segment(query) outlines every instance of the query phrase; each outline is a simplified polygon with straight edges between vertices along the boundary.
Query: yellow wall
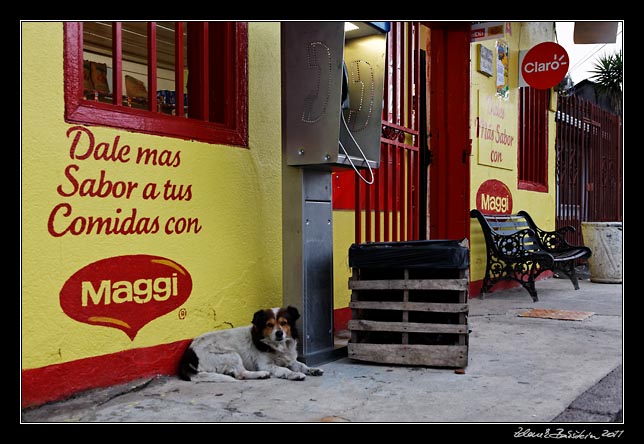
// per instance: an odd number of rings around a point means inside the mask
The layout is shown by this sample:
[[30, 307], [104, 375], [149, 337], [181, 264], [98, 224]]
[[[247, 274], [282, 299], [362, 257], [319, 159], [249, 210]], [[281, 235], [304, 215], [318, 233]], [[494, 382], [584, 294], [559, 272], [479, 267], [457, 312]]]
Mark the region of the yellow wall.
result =
[[348, 307], [350, 299], [351, 292], [348, 288], [348, 280], [351, 275], [351, 269], [348, 263], [348, 255], [350, 246], [355, 242], [355, 219], [353, 210], [335, 210], [333, 213], [333, 241], [334, 261], [333, 265], [334, 279], [334, 309]]
[[[518, 189], [517, 172], [519, 57], [519, 51], [529, 49], [533, 46], [544, 41], [554, 41], [554, 22], [531, 22], [527, 23], [513, 22], [505, 25], [504, 37], [499, 37], [507, 42], [509, 50], [509, 85], [507, 98], [497, 95], [496, 82], [496, 69], [493, 68], [493, 75], [489, 77], [477, 71], [477, 45], [480, 43], [492, 51], [494, 63], [496, 59], [495, 45], [498, 39], [486, 40], [472, 43], [471, 48], [472, 71], [471, 78], [471, 131], [472, 145], [470, 203], [471, 208], [476, 208], [476, 193], [482, 183], [489, 179], [496, 179], [508, 186], [513, 199], [513, 211], [526, 210], [532, 215], [538, 225], [544, 229], [554, 229], [555, 223], [555, 144], [556, 130], [553, 111], [549, 111], [548, 150], [548, 192], [537, 192]], [[484, 277], [486, 256], [484, 239], [478, 221], [471, 218], [471, 272], [470, 277], [472, 281], [480, 280]], [[477, 122], [487, 122], [488, 126], [496, 130], [497, 126], [509, 136], [513, 138], [513, 144], [504, 146], [487, 140], [481, 136], [477, 137]], [[489, 166], [489, 149], [499, 151], [504, 159], [500, 166]], [[550, 103], [556, 103], [554, 96]]]
[[[64, 122], [63, 67], [63, 24], [54, 22], [24, 23], [22, 27], [22, 144], [21, 148], [22, 200], [22, 305], [22, 368], [27, 369], [186, 339], [218, 327], [250, 324], [249, 312], [282, 302], [281, 236], [281, 147], [279, 23], [249, 23], [249, 149], [140, 134], [112, 128], [90, 127], [97, 141], [112, 143], [117, 135], [121, 145], [149, 147], [180, 153], [180, 165], [173, 168], [89, 159], [77, 160], [70, 157], [70, 141], [65, 132], [74, 125]], [[159, 255], [177, 262], [191, 274], [193, 285], [192, 294], [181, 307], [184, 311], [174, 310], [146, 324], [132, 340], [119, 329], [82, 323], [69, 318], [60, 307], [59, 294], [66, 280], [82, 267], [104, 258], [137, 254]], [[174, 216], [198, 219], [201, 229], [198, 233], [122, 235], [97, 234], [54, 237], [48, 230], [48, 218], [58, 203], [70, 203], [74, 216], [115, 216], [118, 207], [126, 216], [134, 207], [139, 215], [158, 216], [162, 222]], [[78, 165], [78, 179], [97, 178], [104, 169], [107, 179], [162, 184], [166, 181], [191, 187], [192, 197], [188, 200], [145, 200], [136, 188], [131, 198], [63, 197], [56, 191], [59, 186], [72, 187], [63, 172], [71, 164]]]

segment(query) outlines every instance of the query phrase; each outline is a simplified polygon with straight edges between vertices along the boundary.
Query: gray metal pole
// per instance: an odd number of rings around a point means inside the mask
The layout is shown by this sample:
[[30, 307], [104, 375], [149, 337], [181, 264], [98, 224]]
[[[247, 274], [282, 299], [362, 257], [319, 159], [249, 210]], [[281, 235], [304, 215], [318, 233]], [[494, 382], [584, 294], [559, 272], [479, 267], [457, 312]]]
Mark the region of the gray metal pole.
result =
[[292, 305], [298, 308], [301, 314], [299, 352], [301, 360], [311, 365], [336, 359], [346, 354], [346, 348], [336, 349], [334, 345], [333, 324], [333, 242], [332, 219], [332, 174], [328, 171], [289, 166], [284, 161], [283, 170], [282, 202], [283, 222], [283, 300], [285, 305]]

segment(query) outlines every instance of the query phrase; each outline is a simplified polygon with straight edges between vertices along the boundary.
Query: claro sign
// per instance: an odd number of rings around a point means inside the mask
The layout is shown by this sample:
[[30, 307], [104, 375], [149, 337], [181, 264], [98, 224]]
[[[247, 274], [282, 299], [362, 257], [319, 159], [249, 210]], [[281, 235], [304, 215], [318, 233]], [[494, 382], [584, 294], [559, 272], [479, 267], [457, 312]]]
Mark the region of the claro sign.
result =
[[559, 44], [552, 42], [543, 42], [531, 48], [523, 57], [520, 70], [522, 79], [530, 86], [537, 89], [548, 89], [556, 85], [564, 79], [569, 67], [569, 57], [565, 49]]
[[131, 340], [135, 338], [140, 329], [151, 321], [180, 307], [188, 298], [192, 289], [192, 279], [186, 269], [177, 263], [164, 257], [149, 255], [128, 255], [103, 259], [85, 266], [72, 275], [64, 284], [60, 293], [60, 305], [64, 312], [73, 319], [84, 323], [116, 328], [126, 333]]

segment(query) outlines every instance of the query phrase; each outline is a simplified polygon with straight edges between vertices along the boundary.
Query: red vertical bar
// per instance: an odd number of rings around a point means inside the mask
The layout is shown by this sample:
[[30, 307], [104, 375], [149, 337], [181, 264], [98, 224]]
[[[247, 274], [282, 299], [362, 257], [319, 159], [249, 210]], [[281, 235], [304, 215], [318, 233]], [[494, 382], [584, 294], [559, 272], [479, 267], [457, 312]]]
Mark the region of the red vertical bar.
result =
[[536, 184], [542, 183], [542, 177], [541, 164], [543, 160], [543, 155], [542, 144], [544, 135], [541, 130], [542, 128], [541, 124], [542, 120], [542, 97], [538, 90], [534, 91], [535, 101], [534, 100], [535, 119], [533, 132], [535, 136], [534, 157], [534, 169], [535, 173], [534, 180]]
[[407, 155], [407, 172], [408, 176], [407, 181], [407, 204], [408, 202], [407, 215], [406, 240], [413, 240], [413, 224], [414, 202], [414, 183], [413, 158], [414, 154], [415, 154], [413, 150], [408, 150]]
[[122, 85], [122, 22], [113, 22], [112, 27], [112, 73], [113, 105], [122, 105], [123, 86]]
[[390, 105], [391, 111], [390, 118], [392, 123], [399, 123], [399, 115], [397, 111], [398, 83], [397, 85], [398, 73], [398, 44], [399, 46], [397, 30], [399, 29], [400, 24], [399, 22], [395, 22], [390, 32], [392, 51], [392, 69], [390, 81], [391, 97], [391, 101]]
[[183, 33], [184, 31], [183, 22], [175, 22], [175, 84], [176, 116], [184, 116], [184, 37]]
[[529, 163], [529, 157], [531, 152], [532, 138], [532, 132], [530, 128], [530, 124], [532, 116], [531, 110], [532, 108], [530, 100], [531, 94], [531, 90], [528, 86], [525, 91], [525, 114], [524, 127], [525, 141], [523, 155], [524, 180], [532, 181], [531, 161]]
[[407, 150], [403, 148], [399, 148], [399, 161], [400, 165], [399, 178], [400, 213], [399, 230], [399, 240], [401, 241], [405, 240], [406, 217], [407, 209], [409, 205], [409, 196], [405, 194], [406, 188], [406, 183], [405, 178], [409, 171], [405, 171], [406, 158], [408, 153], [406, 153]]
[[402, 109], [403, 86], [402, 84], [404, 77], [402, 72], [404, 67], [403, 50], [404, 45], [403, 36], [403, 30], [404, 22], [399, 22], [395, 30], [396, 36], [395, 59], [396, 59], [395, 84], [395, 110], [394, 108], [396, 123], [399, 125], [403, 126], [402, 117], [403, 116]]
[[531, 181], [533, 180], [532, 162], [529, 162], [530, 154], [532, 151], [532, 143], [535, 136], [532, 132], [532, 111], [533, 109], [531, 100], [532, 96], [532, 88], [527, 88], [525, 97], [526, 101], [525, 108], [526, 116], [524, 132], [526, 142], [523, 153], [523, 166], [525, 170], [525, 175], [524, 179]]
[[539, 154], [538, 160], [537, 162], [539, 170], [538, 182], [547, 187], [546, 175], [547, 173], [545, 164], [547, 164], [548, 152], [547, 151], [548, 146], [547, 142], [548, 130], [545, 119], [547, 115], [548, 109], [547, 98], [548, 90], [541, 90], [538, 92], [539, 96], [539, 123], [537, 131], [539, 133], [540, 141], [538, 150]]
[[[420, 110], [420, 90], [421, 92], [420, 83], [421, 76], [420, 51], [420, 27], [418, 22], [414, 22], [414, 41], [413, 39], [414, 47], [415, 65], [414, 84], [414, 121], [413, 130], [420, 131], [420, 119], [423, 113]], [[420, 141], [418, 136], [415, 136], [413, 145], [418, 148], [420, 147]]]
[[[405, 43], [408, 37], [406, 33], [408, 27], [406, 22], [402, 22], [399, 31], [400, 38], [399, 41], [399, 50], [398, 54], [400, 71], [399, 72], [398, 83], [399, 87], [397, 101], [399, 121], [402, 126], [410, 127], [411, 123], [405, 114], [405, 105], [407, 104], [409, 109], [410, 102], [406, 99], [411, 96], [410, 84], [405, 89], [405, 80], [407, 79], [409, 70], [405, 62], [409, 62], [405, 48]], [[405, 195], [405, 167], [406, 149], [401, 147], [397, 148], [399, 152], [399, 184], [398, 188], [399, 200], [399, 231], [398, 240], [402, 241], [405, 240], [406, 213], [408, 202]], [[407, 141], [403, 138], [403, 142]]]
[[210, 95], [209, 91], [210, 87], [209, 76], [209, 50], [208, 23], [194, 22], [188, 22], [188, 47], [193, 48], [187, 53], [189, 66], [188, 87], [190, 114], [191, 118], [199, 119], [205, 121], [209, 121], [209, 105]]
[[389, 122], [393, 122], [393, 115], [391, 106], [393, 102], [393, 90], [392, 85], [393, 73], [395, 69], [394, 66], [394, 60], [393, 53], [394, 41], [393, 30], [397, 23], [392, 22], [391, 26], [391, 30], [389, 33], [387, 41], [387, 64], [386, 62], [387, 69], [384, 81], [385, 89], [385, 98], [383, 112], [383, 120]]
[[157, 90], [157, 66], [156, 33], [156, 22], [148, 22], [147, 29], [148, 27], [148, 39], [147, 43], [148, 57], [148, 109], [151, 111], [157, 111], [157, 102], [156, 98]]
[[209, 121], [210, 112], [209, 109], [210, 102], [209, 97], [210, 97], [209, 66], [209, 56], [210, 52], [209, 47], [209, 26], [206, 21], [203, 25], [203, 40], [202, 49], [203, 47], [202, 55], [204, 62], [202, 66], [202, 104], [202, 117], [204, 121]]
[[414, 43], [414, 23], [406, 23], [407, 57], [407, 92], [406, 96], [407, 114], [407, 119], [406, 126], [409, 128], [414, 129], [414, 86], [414, 75], [416, 68], [416, 63]]
[[377, 168], [374, 172], [374, 182], [372, 186], [374, 187], [374, 211], [375, 221], [374, 225], [375, 235], [374, 237], [376, 242], [380, 242], [382, 240], [381, 229], [381, 216], [382, 212], [381, 207], [381, 191], [380, 193], [381, 183], [380, 177], [381, 175], [381, 168]]
[[365, 191], [365, 238], [366, 242], [372, 242], [372, 222], [371, 199], [371, 187], [365, 183], [360, 180]]
[[541, 153], [541, 145], [540, 122], [541, 118], [540, 107], [540, 96], [537, 90], [533, 90], [533, 108], [534, 114], [533, 123], [534, 123], [532, 131], [534, 141], [532, 159], [533, 157], [533, 180], [535, 184], [540, 182], [540, 170], [539, 166]]
[[[420, 132], [421, 124], [421, 119], [424, 118], [425, 110], [421, 110], [421, 99], [420, 95], [422, 90], [421, 83], [421, 65], [420, 52], [421, 48], [420, 37], [420, 24], [416, 21], [415, 26], [415, 38], [414, 36], [416, 59], [415, 90], [415, 124], [414, 129]], [[426, 220], [420, 220], [421, 213], [420, 208], [421, 197], [420, 194], [420, 169], [421, 167], [419, 151], [415, 157], [416, 161], [415, 172], [416, 170], [415, 191], [415, 214], [414, 218], [416, 226], [414, 236], [415, 240], [420, 238], [420, 224], [426, 225]], [[414, 145], [420, 150], [421, 145], [420, 135], [415, 137]], [[425, 202], [425, 197], [423, 197], [423, 202]]]
[[384, 206], [383, 210], [384, 214], [384, 241], [386, 242], [390, 240], [390, 219], [391, 197], [389, 181], [391, 167], [389, 149], [390, 144], [386, 143], [381, 145], [383, 159], [381, 164], [384, 169], [383, 186], [383, 190]]
[[519, 114], [519, 146], [517, 163], [518, 165], [518, 179], [523, 180], [525, 176], [525, 172], [523, 162], [526, 143], [525, 134], [525, 125], [526, 117], [525, 113], [526, 103], [525, 95], [526, 87], [522, 88], [519, 88], [519, 107], [520, 105]]
[[354, 173], [355, 195], [354, 215], [355, 221], [355, 234], [354, 236], [356, 245], [362, 243], [362, 238], [361, 234], [362, 226], [361, 207], [360, 196], [360, 181], [358, 177]]
[[530, 149], [528, 159], [529, 159], [530, 181], [534, 183], [537, 181], [536, 164], [537, 145], [536, 144], [538, 135], [536, 129], [535, 123], [536, 117], [536, 97], [534, 89], [530, 87], [530, 103], [529, 110], [530, 114], [529, 123], [529, 130], [528, 135], [530, 139]]
[[392, 150], [392, 216], [392, 241], [398, 241], [398, 207], [399, 209], [398, 200], [398, 149], [396, 145], [392, 145]]
[[[234, 114], [238, 111], [231, 106], [234, 102], [234, 97], [238, 92], [235, 83], [230, 81], [229, 79], [232, 75], [232, 71], [229, 70], [225, 75], [227, 85], [235, 85], [233, 88], [226, 88], [224, 92], [225, 96], [225, 103], [228, 105], [224, 107], [224, 120], [228, 126], [232, 120], [233, 122]], [[235, 55], [233, 49], [234, 44], [226, 44], [225, 53], [226, 67], [235, 66]], [[228, 22], [226, 28], [226, 42], [232, 42], [234, 37], [235, 24], [232, 22]]]

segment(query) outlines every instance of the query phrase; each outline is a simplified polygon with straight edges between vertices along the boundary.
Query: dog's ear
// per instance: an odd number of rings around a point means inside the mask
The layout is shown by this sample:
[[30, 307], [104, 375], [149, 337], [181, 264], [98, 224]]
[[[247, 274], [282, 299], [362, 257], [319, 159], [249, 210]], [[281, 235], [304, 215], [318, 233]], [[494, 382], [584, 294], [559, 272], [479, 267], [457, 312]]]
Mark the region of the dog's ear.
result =
[[251, 333], [253, 343], [257, 349], [263, 352], [269, 352], [273, 351], [273, 349], [261, 341], [265, 338], [263, 338], [262, 331], [263, 330], [267, 320], [267, 314], [265, 310], [258, 310], [253, 317]]
[[287, 306], [286, 310], [289, 320], [291, 337], [296, 340], [299, 340], [299, 332], [297, 327], [296, 322], [300, 317], [299, 311], [294, 306]]
[[299, 319], [300, 317], [299, 311], [295, 307], [291, 306], [287, 306], [287, 311], [289, 314], [293, 323]]
[[253, 317], [252, 324], [259, 329], [263, 329], [266, 321], [266, 314], [264, 310], [258, 310], [254, 315]]

